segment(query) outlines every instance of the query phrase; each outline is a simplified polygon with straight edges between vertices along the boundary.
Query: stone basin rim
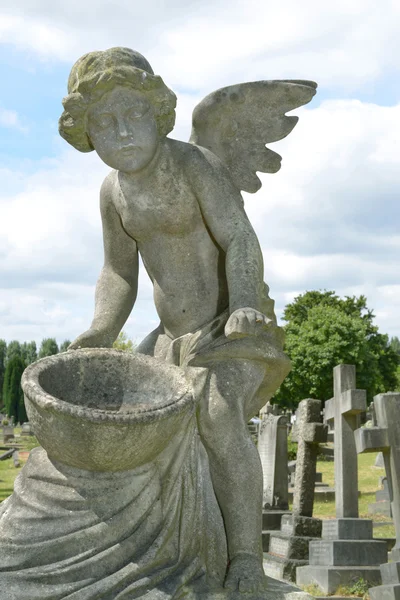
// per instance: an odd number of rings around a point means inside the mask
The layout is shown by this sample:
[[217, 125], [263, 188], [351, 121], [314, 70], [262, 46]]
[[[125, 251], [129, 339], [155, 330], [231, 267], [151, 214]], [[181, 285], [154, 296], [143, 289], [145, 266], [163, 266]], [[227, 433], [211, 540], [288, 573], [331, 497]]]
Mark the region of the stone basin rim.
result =
[[[43, 358], [30, 365], [25, 369], [21, 381], [21, 385], [25, 395], [32, 404], [45, 411], [52, 411], [75, 418], [83, 419], [95, 423], [107, 423], [130, 424], [150, 422], [167, 418], [191, 405], [194, 407], [194, 397], [189, 383], [187, 380], [184, 393], [160, 404], [143, 408], [136, 404], [134, 412], [119, 412], [115, 410], [110, 410], [94, 408], [87, 408], [77, 404], [70, 403], [50, 394], [43, 389], [39, 382], [40, 374], [48, 369], [52, 364], [56, 364], [67, 357], [73, 358], [80, 354], [96, 357], [106, 354], [113, 356], [124, 356], [123, 360], [129, 360], [130, 356], [121, 350], [101, 348], [92, 348], [70, 351]], [[143, 362], [158, 361], [152, 357], [144, 355], [133, 355]], [[159, 361], [161, 365], [169, 369], [179, 368]]]

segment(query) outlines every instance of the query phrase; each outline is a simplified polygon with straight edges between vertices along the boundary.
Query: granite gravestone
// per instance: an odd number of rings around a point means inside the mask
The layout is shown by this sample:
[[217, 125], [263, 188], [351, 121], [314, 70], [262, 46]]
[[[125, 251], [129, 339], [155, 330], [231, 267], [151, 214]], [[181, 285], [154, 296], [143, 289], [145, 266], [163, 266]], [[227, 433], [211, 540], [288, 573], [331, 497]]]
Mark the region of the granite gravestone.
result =
[[312, 518], [314, 498], [316, 466], [319, 443], [325, 442], [327, 435], [327, 426], [321, 423], [321, 400], [308, 399], [300, 402], [297, 414], [296, 429], [296, 438], [298, 444], [293, 514], [283, 516], [281, 522], [281, 528], [279, 532], [270, 531], [269, 553], [264, 556], [264, 570], [268, 575], [289, 580], [295, 581], [297, 567], [308, 564], [309, 543], [314, 538], [321, 536], [322, 520]]
[[351, 365], [340, 365], [334, 368], [335, 445], [336, 520], [323, 520], [322, 541], [310, 541], [309, 550], [310, 565], [297, 568], [297, 583], [301, 585], [316, 584], [326, 593], [333, 594], [340, 585], [346, 585], [355, 579], [362, 578], [371, 583], [380, 581], [380, 573], [378, 565], [386, 560], [387, 554], [386, 542], [373, 540], [372, 520], [358, 518], [358, 471], [357, 454], [354, 433], [359, 422], [358, 415], [366, 409], [366, 391], [356, 389], [355, 367]]
[[[67, 597], [83, 600], [108, 596], [181, 598], [188, 590], [207, 595], [214, 580], [212, 595], [246, 593], [257, 598], [281, 598], [288, 588], [269, 587], [262, 568], [262, 470], [257, 450], [252, 442], [246, 424], [276, 390], [291, 367], [283, 351], [283, 333], [277, 324], [268, 288], [263, 281], [263, 261], [259, 243], [244, 210], [241, 191], [254, 192], [262, 186], [255, 172], [276, 172], [280, 167], [280, 157], [264, 145], [287, 136], [298, 119], [285, 113], [312, 100], [317, 85], [307, 81], [264, 81], [229, 86], [212, 93], [195, 108], [189, 144], [167, 137], [174, 127], [176, 97], [141, 54], [126, 48], [113, 48], [82, 56], [72, 68], [59, 129], [64, 139], [81, 152], [95, 151], [112, 170], [102, 185], [100, 195], [105, 257], [96, 289], [94, 317], [91, 326], [70, 345], [70, 350], [111, 347], [137, 300], [139, 253], [154, 286], [154, 297], [161, 324], [138, 346], [138, 356], [148, 355], [150, 364], [135, 359], [126, 371], [140, 378], [141, 369], [168, 366], [204, 369], [205, 381], [189, 395], [188, 406], [197, 407], [189, 424], [183, 417], [179, 435], [171, 439], [172, 423], [162, 421], [163, 408], [147, 398], [143, 412], [137, 406], [125, 420], [107, 402], [129, 396], [131, 381], [115, 354], [79, 354], [74, 358], [44, 359], [43, 369], [50, 369], [42, 381], [31, 382], [36, 372], [29, 369], [25, 389], [32, 425], [45, 450], [34, 451], [16, 488], [35, 504], [40, 496], [41, 517], [46, 514], [46, 545], [37, 552], [43, 526], [36, 511], [30, 522], [36, 545], [13, 544], [18, 550], [0, 574], [8, 593], [6, 598], [56, 600]], [[0, 520], [6, 546], [18, 540], [24, 516], [20, 494], [12, 496]], [[163, 391], [155, 368], [148, 383], [177, 417], [183, 409], [170, 388], [179, 375], [168, 374]], [[201, 507], [210, 504], [216, 530], [206, 543], [207, 531]], [[83, 365], [105, 359], [104, 371], [96, 371], [98, 382]], [[60, 417], [64, 426], [57, 431], [59, 446], [54, 446], [52, 420]], [[74, 554], [65, 540], [69, 526], [74, 528]], [[137, 456], [151, 449], [145, 468]], [[130, 420], [139, 421], [134, 434], [128, 426]], [[146, 434], [145, 422], [154, 424], [152, 435]], [[59, 515], [73, 507], [65, 523]], [[109, 460], [112, 475], [102, 473]], [[110, 432], [105, 442], [99, 432]], [[143, 389], [138, 386], [137, 405]], [[131, 434], [139, 437], [129, 444]]]
[[391, 562], [381, 565], [382, 585], [369, 590], [371, 600], [400, 600], [400, 594], [400, 425], [399, 421], [400, 397], [399, 393], [378, 394], [374, 399], [374, 406], [376, 414], [376, 426], [368, 429], [358, 429], [355, 434], [356, 444], [358, 453], [381, 451], [383, 455], [386, 470], [393, 517], [396, 533], [396, 543], [391, 553]]
[[263, 473], [263, 506], [262, 539], [263, 548], [264, 552], [268, 551], [269, 546], [270, 532], [280, 528], [282, 516], [289, 512], [288, 495], [288, 420], [286, 416], [278, 416], [274, 414], [273, 407], [268, 402], [266, 406], [261, 412], [261, 420], [257, 447], [260, 455]]

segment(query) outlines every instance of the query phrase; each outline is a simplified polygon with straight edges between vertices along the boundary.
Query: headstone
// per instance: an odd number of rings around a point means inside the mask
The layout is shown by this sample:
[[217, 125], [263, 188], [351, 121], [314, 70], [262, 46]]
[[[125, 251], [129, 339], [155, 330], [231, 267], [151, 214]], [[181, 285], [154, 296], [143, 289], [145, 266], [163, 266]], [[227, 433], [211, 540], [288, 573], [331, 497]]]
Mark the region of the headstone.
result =
[[374, 398], [377, 426], [371, 429], [357, 429], [355, 436], [358, 453], [366, 452], [381, 451], [383, 455], [386, 472], [393, 517], [396, 533], [396, 543], [391, 553], [391, 563], [381, 564], [382, 585], [369, 589], [370, 600], [400, 600], [400, 594], [400, 423], [399, 419], [400, 405], [400, 393], [388, 393], [379, 395]]
[[383, 515], [388, 517], [392, 517], [391, 504], [389, 485], [387, 477], [381, 477], [379, 483], [381, 489], [377, 490], [375, 495], [376, 499], [375, 503], [369, 504], [368, 508], [368, 512], [373, 515], [378, 514]]
[[4, 443], [8, 443], [10, 441], [14, 439], [14, 427], [10, 425], [3, 425], [3, 439]]
[[380, 451], [377, 455], [374, 465], [376, 467], [381, 468], [385, 468], [383, 453], [381, 452]]
[[334, 407], [335, 423], [335, 477], [336, 499], [336, 519], [323, 522], [321, 540], [310, 542], [309, 553], [309, 565], [297, 569], [297, 583], [301, 585], [317, 584], [326, 594], [332, 594], [341, 586], [361, 577], [372, 585], [380, 581], [379, 565], [387, 559], [387, 542], [373, 540], [373, 528], [371, 519], [358, 519], [358, 473], [357, 454], [354, 431], [357, 429], [359, 413], [366, 410], [366, 391], [355, 389], [355, 367], [351, 365], [340, 365], [334, 368], [334, 399], [328, 402], [329, 411]]
[[295, 476], [295, 486], [292, 515], [284, 515], [282, 518], [280, 532], [270, 532], [269, 553], [264, 555], [264, 569], [267, 575], [294, 581], [296, 577], [296, 567], [308, 564], [309, 544], [312, 538], [320, 537], [322, 528], [322, 520], [312, 518], [313, 508], [318, 444], [326, 441], [327, 426], [321, 423], [321, 401], [312, 399], [300, 401], [296, 426], [296, 437], [298, 446]]
[[30, 423], [28, 422], [26, 422], [22, 424], [21, 429], [21, 436], [33, 436], [34, 434]]
[[287, 439], [288, 435], [287, 426], [288, 417], [274, 415], [271, 407], [267, 406], [261, 420], [257, 447], [259, 452], [263, 473], [263, 522], [262, 529], [263, 551], [268, 551], [271, 531], [279, 530], [282, 516], [289, 512], [288, 495], [288, 460]]
[[264, 509], [288, 510], [288, 461], [287, 438], [287, 416], [276, 416], [268, 413], [264, 415], [260, 424], [258, 442], [258, 449], [261, 461], [263, 473], [263, 505]]

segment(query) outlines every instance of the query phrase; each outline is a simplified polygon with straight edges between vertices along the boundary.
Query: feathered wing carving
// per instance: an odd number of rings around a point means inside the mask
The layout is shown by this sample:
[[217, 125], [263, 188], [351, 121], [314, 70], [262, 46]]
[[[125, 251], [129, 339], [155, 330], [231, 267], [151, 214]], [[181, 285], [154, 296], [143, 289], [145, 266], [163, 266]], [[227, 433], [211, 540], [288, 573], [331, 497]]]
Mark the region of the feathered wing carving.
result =
[[208, 95], [194, 108], [190, 142], [208, 149], [218, 156], [228, 168], [235, 184], [241, 190], [254, 194], [261, 186], [261, 182], [255, 172], [276, 173], [280, 168], [281, 156], [265, 147], [265, 144], [281, 140], [291, 132], [299, 118], [295, 116], [286, 116], [286, 112], [290, 111], [309, 102], [316, 93], [317, 84], [311, 81], [301, 80], [272, 80], [244, 83], [222, 88]]

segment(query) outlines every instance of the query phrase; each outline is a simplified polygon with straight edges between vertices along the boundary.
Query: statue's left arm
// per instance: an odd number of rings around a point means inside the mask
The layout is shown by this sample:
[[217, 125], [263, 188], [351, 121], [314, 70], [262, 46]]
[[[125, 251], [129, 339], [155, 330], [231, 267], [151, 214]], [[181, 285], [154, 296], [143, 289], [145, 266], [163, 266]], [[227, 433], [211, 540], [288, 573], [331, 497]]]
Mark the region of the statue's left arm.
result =
[[193, 158], [190, 168], [191, 181], [205, 221], [213, 236], [226, 255], [225, 267], [229, 293], [229, 305], [230, 317], [224, 331], [228, 337], [240, 337], [246, 335], [254, 335], [272, 322], [261, 311], [264, 286], [263, 279], [264, 267], [262, 253], [258, 240], [245, 212], [241, 195], [232, 182], [228, 171], [216, 156], [204, 149], [197, 148], [192, 151]]

